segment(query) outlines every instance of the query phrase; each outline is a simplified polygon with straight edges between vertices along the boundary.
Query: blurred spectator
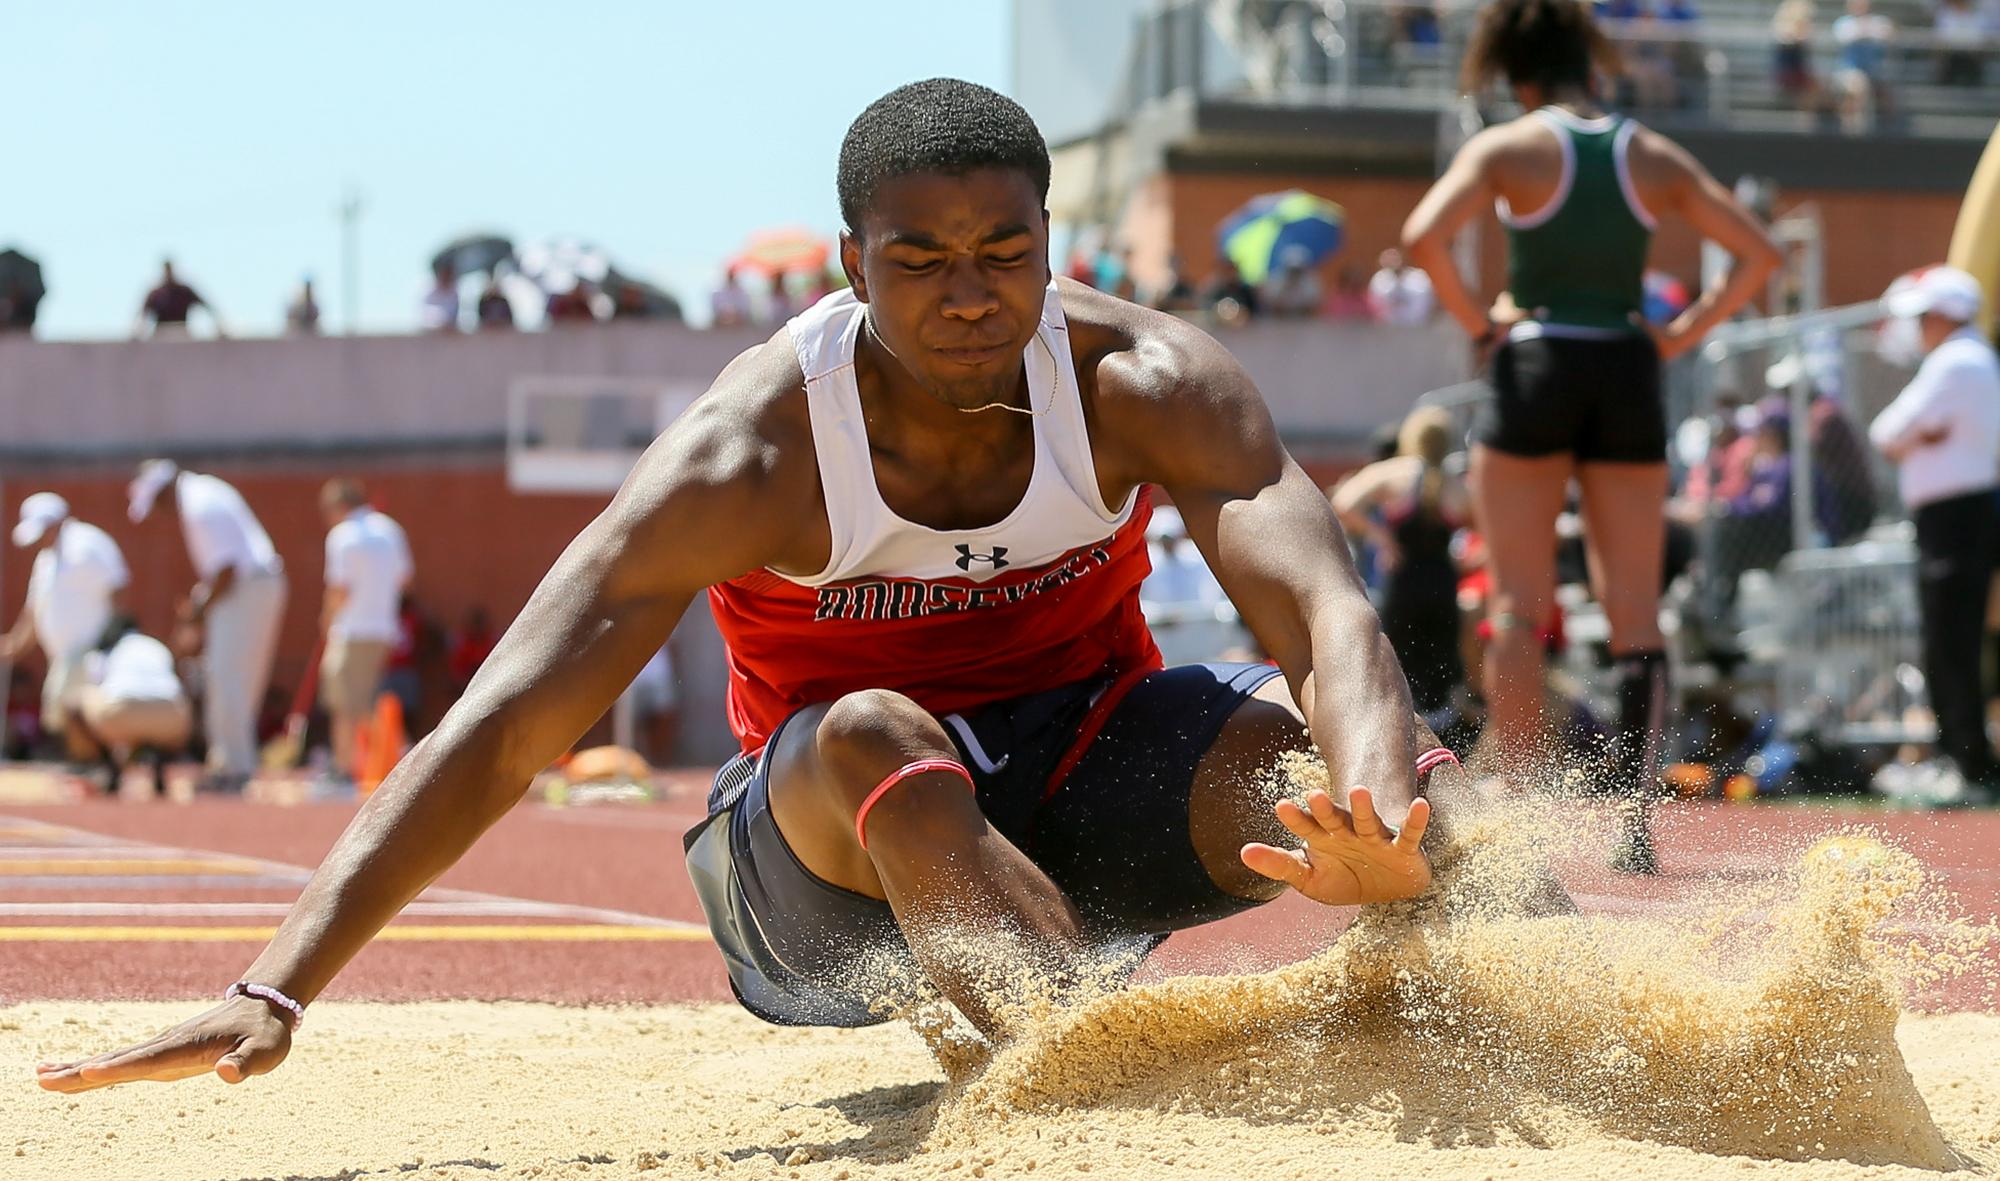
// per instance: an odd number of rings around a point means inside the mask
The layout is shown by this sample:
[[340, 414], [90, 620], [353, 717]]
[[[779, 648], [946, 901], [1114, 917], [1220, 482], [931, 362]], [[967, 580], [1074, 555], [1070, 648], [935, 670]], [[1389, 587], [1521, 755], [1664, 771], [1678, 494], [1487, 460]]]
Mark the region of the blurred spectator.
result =
[[192, 733], [192, 708], [189, 696], [175, 672], [174, 656], [164, 643], [142, 633], [128, 617], [116, 617], [85, 658], [80, 682], [68, 713], [67, 725], [92, 757], [108, 761], [110, 774], [106, 789], [116, 792], [123, 769], [142, 753], [152, 761], [152, 786], [156, 797], [166, 797], [164, 761], [186, 749]]
[[1686, 309], [1690, 301], [1687, 285], [1667, 272], [1649, 268], [1642, 274], [1642, 314], [1647, 323], [1661, 327], [1668, 325]]
[[198, 583], [189, 593], [182, 615], [185, 628], [201, 637], [201, 677], [211, 790], [240, 791], [258, 765], [257, 720], [265, 695], [288, 590], [283, 564], [268, 534], [237, 489], [213, 475], [180, 471], [172, 462], [158, 458], [143, 463], [129, 488], [129, 517], [136, 525], [153, 514], [156, 503], [166, 503], [178, 518]]
[[398, 606], [412, 573], [411, 555], [403, 529], [392, 519], [371, 507], [360, 481], [335, 478], [322, 487], [319, 506], [329, 530], [325, 543], [325, 590], [320, 619], [325, 644], [320, 667], [320, 697], [329, 717], [333, 751], [332, 777], [351, 784], [356, 772], [356, 734], [360, 725], [373, 714], [389, 653], [399, 636]]
[[0, 334], [11, 332], [31, 333], [35, 323], [40, 303], [45, 294], [45, 285], [38, 277], [39, 265], [15, 249], [0, 250]]
[[1245, 635], [1218, 580], [1189, 536], [1180, 511], [1169, 505], [1156, 509], [1145, 530], [1151, 569], [1139, 590], [1141, 610], [1169, 665], [1224, 658], [1222, 654], [1241, 645]]
[[1074, 249], [1069, 258], [1065, 274], [1072, 280], [1087, 286], [1096, 287], [1096, 274], [1092, 256], [1081, 249]]
[[1435, 297], [1429, 277], [1421, 268], [1408, 266], [1399, 250], [1392, 248], [1383, 251], [1379, 257], [1379, 268], [1368, 284], [1368, 301], [1375, 318], [1383, 323], [1404, 326], [1420, 325], [1430, 321], [1435, 307]]
[[161, 281], [145, 295], [135, 336], [145, 336], [150, 332], [152, 339], [183, 338], [188, 334], [188, 317], [194, 308], [200, 307], [208, 311], [217, 337], [226, 336], [226, 329], [212, 307], [191, 287], [179, 281], [171, 260], [162, 260]]
[[1978, 280], [1962, 270], [1941, 265], [1922, 272], [1914, 281], [1899, 280], [1882, 301], [1888, 315], [1913, 325], [1924, 357], [1911, 382], [1869, 427], [1870, 440], [1897, 465], [1902, 500], [1913, 514], [1916, 531], [1924, 674], [1936, 718], [1939, 748], [1969, 783], [1991, 787], [2000, 777], [1985, 731], [1981, 668], [1983, 635], [1996, 546], [2000, 544], [2000, 507], [1994, 492], [2000, 485], [2000, 361], [1976, 325], [1984, 298]]
[[769, 277], [764, 308], [764, 322], [773, 325], [783, 325], [795, 314], [787, 284], [787, 273], [774, 271]]
[[[11, 541], [33, 555], [24, 607], [13, 629], [0, 643], [8, 664], [17, 665], [31, 643], [38, 642], [46, 661], [41, 700], [42, 729], [47, 733], [65, 733], [65, 704], [79, 683], [84, 657], [122, 608], [130, 574], [119, 547], [104, 530], [72, 517], [68, 503], [56, 493], [44, 491], [25, 497]], [[72, 742], [71, 754], [81, 757], [85, 750]]]
[[1859, 429], [1836, 398], [1816, 394], [1811, 402], [1809, 421], [1810, 454], [1816, 494], [1823, 493], [1815, 502], [1815, 515], [1830, 545], [1844, 545], [1859, 538], [1873, 522], [1877, 509], [1877, 496], [1869, 456]]
[[586, 324], [595, 323], [597, 318], [590, 285], [579, 278], [568, 290], [549, 293], [544, 310], [550, 326], [569, 324]]
[[711, 296], [711, 322], [714, 327], [727, 328], [744, 326], [751, 322], [751, 305], [748, 293], [741, 285], [738, 269], [733, 265], [725, 269], [722, 283]]
[[314, 335], [319, 332], [320, 312], [315, 296], [312, 277], [308, 276], [303, 279], [299, 290], [286, 309], [285, 315], [286, 333], [290, 335]]
[[1834, 22], [1833, 33], [1840, 50], [1835, 79], [1840, 94], [1842, 125], [1850, 133], [1865, 131], [1872, 127], [1876, 118], [1888, 105], [1885, 74], [1888, 51], [1894, 37], [1894, 26], [1888, 18], [1873, 12], [1870, 0], [1847, 0], [1846, 13]]
[[1207, 563], [1188, 536], [1181, 512], [1169, 505], [1156, 510], [1147, 526], [1148, 547], [1151, 570], [1142, 583], [1140, 595], [1149, 619], [1162, 619], [1191, 611], [1211, 618], [1215, 608], [1228, 599]]
[[414, 726], [423, 702], [423, 686], [421, 663], [424, 646], [426, 623], [410, 594], [404, 593], [400, 597], [396, 615], [395, 639], [389, 653], [381, 687], [398, 698], [405, 718]]
[[652, 655], [624, 693], [632, 710], [638, 753], [653, 767], [667, 766], [671, 761], [679, 723], [680, 692], [670, 649], [664, 645]]
[[614, 276], [612, 287], [612, 303], [610, 318], [614, 320], [665, 320], [677, 322], [682, 318], [679, 303], [663, 292], [651, 290], [639, 282]]
[[477, 326], [480, 331], [505, 331], [515, 328], [514, 316], [511, 304], [501, 287], [497, 276], [489, 276], [478, 298], [476, 305]]
[[1670, 110], [1679, 104], [1679, 89], [1672, 31], [1664, 25], [1659, 14], [1651, 6], [1638, 6], [1633, 17], [1623, 18], [1617, 40], [1623, 55], [1626, 79], [1630, 84], [1633, 103], [1642, 109]]
[[452, 637], [447, 660], [447, 671], [455, 699], [464, 693], [474, 675], [495, 646], [497, 639], [485, 608], [475, 606], [469, 609], [461, 626]]
[[802, 310], [813, 306], [838, 288], [830, 267], [805, 276], [800, 293], [800, 306]]
[[1100, 290], [1112, 293], [1122, 298], [1130, 298], [1122, 293], [1131, 282], [1130, 247], [1122, 247], [1115, 251], [1107, 245], [1098, 251], [1093, 260], [1093, 286]]
[[1267, 280], [1260, 304], [1271, 315], [1284, 318], [1302, 318], [1317, 315], [1324, 296], [1324, 291], [1316, 270], [1310, 266], [1310, 252], [1302, 246], [1292, 245], [1282, 252], [1278, 267]]
[[1777, 8], [1772, 23], [1774, 79], [1780, 91], [1796, 110], [1818, 110], [1820, 103], [1820, 86], [1812, 64], [1813, 0], [1784, 0]]
[[425, 332], [449, 333], [459, 331], [460, 302], [457, 284], [457, 275], [453, 267], [446, 263], [439, 263], [433, 266], [433, 283], [423, 298], [420, 310], [420, 325]]
[[1744, 571], [1771, 568], [1792, 546], [1792, 487], [1793, 467], [1790, 452], [1790, 419], [1784, 414], [1765, 415], [1748, 437], [1753, 448], [1747, 483], [1739, 493], [1720, 500], [1714, 507], [1713, 575], [1724, 606], [1734, 602], [1736, 585]]
[[1235, 262], [1225, 255], [1219, 259], [1216, 272], [1203, 287], [1200, 298], [1201, 307], [1223, 323], [1238, 324], [1255, 317], [1259, 311], [1259, 298], [1255, 288], [1245, 281]]
[[1197, 295], [1185, 276], [1178, 254], [1170, 254], [1167, 276], [1152, 295], [1150, 305], [1158, 310], [1172, 312], [1185, 312], [1199, 310], [1199, 301]]
[[1666, 47], [1677, 78], [1683, 82], [1701, 78], [1705, 72], [1705, 49], [1700, 28], [1700, 13], [1691, 0], [1657, 0], [1654, 13], [1660, 25], [1659, 33], [1667, 39]]
[[1449, 705], [1452, 691], [1464, 681], [1458, 596], [1458, 571], [1452, 552], [1453, 536], [1470, 517], [1470, 496], [1462, 480], [1444, 467], [1452, 445], [1450, 412], [1432, 406], [1411, 412], [1398, 435], [1398, 455], [1365, 467], [1341, 483], [1332, 496], [1333, 506], [1350, 535], [1370, 541], [1383, 576], [1379, 606], [1383, 628], [1405, 673], [1417, 711], [1427, 714]]
[[1670, 518], [1690, 525], [1702, 522], [1716, 505], [1740, 493], [1748, 484], [1750, 462], [1755, 449], [1754, 427], [1758, 417], [1754, 411], [1746, 411], [1734, 397], [1719, 398], [1715, 413], [1695, 437], [1702, 440], [1700, 457], [1690, 463], [1679, 495], [1670, 501], [1667, 511]]
[[1442, 29], [1436, 5], [1423, 3], [1408, 5], [1394, 12], [1394, 20], [1399, 41], [1406, 46], [1437, 47], [1442, 42]]
[[1981, 51], [1987, 39], [1986, 20], [1970, 0], [1939, 0], [1935, 21], [1935, 34], [1939, 43], [1938, 80], [1942, 85], [1976, 87], [1984, 83], [1984, 69]]
[[1336, 277], [1335, 285], [1325, 302], [1323, 314], [1333, 320], [1372, 320], [1373, 313], [1369, 303], [1367, 285], [1358, 269], [1351, 267], [1341, 267]]

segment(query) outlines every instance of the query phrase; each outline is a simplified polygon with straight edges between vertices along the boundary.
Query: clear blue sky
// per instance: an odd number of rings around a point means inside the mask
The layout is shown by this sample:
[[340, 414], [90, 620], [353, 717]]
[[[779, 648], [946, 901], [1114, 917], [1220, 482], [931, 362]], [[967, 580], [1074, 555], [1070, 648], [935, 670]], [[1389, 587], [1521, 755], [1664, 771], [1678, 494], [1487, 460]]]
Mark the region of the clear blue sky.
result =
[[7, 179], [0, 187], [0, 246], [15, 243], [42, 261], [50, 290], [37, 331], [44, 338], [124, 336], [164, 253], [240, 335], [274, 332], [301, 275], [313, 273], [327, 328], [341, 327], [340, 239], [334, 210], [347, 183], [362, 191], [360, 306], [364, 330], [409, 331], [432, 249], [465, 230], [496, 229], [522, 242], [569, 234], [598, 243], [627, 271], [663, 282], [692, 307], [702, 303], [722, 260], [756, 227], [798, 222], [831, 232], [839, 225], [832, 182], [839, 136], [865, 103], [904, 81], [949, 74], [1005, 89], [1009, 38], [1005, 0], [656, 0], [652, 3], [358, 0], [337, 4], [260, 5], [20, 4], [0, 22], [10, 53]]

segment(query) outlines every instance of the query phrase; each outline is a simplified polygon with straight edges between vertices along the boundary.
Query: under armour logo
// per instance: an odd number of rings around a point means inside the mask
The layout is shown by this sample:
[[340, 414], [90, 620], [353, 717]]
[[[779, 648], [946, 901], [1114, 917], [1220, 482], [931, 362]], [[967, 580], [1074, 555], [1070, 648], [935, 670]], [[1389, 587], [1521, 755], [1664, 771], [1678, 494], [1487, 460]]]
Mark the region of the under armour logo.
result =
[[959, 555], [955, 563], [961, 570], [969, 572], [975, 562], [983, 562], [989, 565], [992, 569], [997, 570], [1009, 565], [1004, 556], [1007, 552], [1007, 546], [995, 546], [990, 553], [981, 554], [973, 552], [968, 544], [960, 543], [954, 547]]

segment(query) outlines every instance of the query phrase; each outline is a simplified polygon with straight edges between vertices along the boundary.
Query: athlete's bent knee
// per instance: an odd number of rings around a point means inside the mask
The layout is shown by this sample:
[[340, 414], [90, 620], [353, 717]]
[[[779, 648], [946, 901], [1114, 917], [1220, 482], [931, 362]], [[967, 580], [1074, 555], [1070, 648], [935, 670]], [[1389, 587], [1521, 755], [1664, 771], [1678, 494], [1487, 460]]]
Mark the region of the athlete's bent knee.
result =
[[822, 771], [821, 779], [847, 813], [852, 814], [885, 776], [914, 761], [930, 758], [957, 758], [955, 750], [938, 721], [908, 696], [889, 690], [872, 689], [846, 694], [828, 707], [815, 730], [815, 752]]

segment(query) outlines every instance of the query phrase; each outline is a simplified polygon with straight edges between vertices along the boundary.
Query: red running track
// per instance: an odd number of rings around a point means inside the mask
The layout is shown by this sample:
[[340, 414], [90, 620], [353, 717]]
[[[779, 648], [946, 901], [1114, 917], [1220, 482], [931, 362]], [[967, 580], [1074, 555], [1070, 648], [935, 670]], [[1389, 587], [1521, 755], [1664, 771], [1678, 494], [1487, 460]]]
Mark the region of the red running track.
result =
[[[316, 864], [354, 813], [351, 805], [274, 806], [205, 799], [185, 806], [96, 802], [52, 806], [0, 806], [0, 1004], [32, 999], [199, 998], [217, 995], [256, 956], [258, 942], [179, 942], [127, 937], [6, 938], [5, 927], [275, 924], [277, 906], [295, 896], [300, 872]], [[1657, 880], [1625, 879], [1588, 865], [1564, 866], [1563, 877], [1587, 911], [1629, 912], [1724, 896], [1761, 880], [1815, 840], [1846, 825], [1865, 824], [1918, 855], [1973, 919], [1990, 922], [2000, 911], [2000, 812], [1902, 814], [1811, 806], [1750, 806], [1701, 803], [1663, 809], [1659, 835], [1665, 874]], [[698, 817], [699, 802], [687, 795], [659, 804], [558, 809], [527, 803], [502, 820], [437, 887], [501, 897], [491, 906], [558, 904], [617, 912], [614, 923], [700, 922], [700, 913], [681, 864], [680, 833]], [[724, 1000], [729, 995], [718, 957], [709, 943], [683, 930], [672, 941], [621, 937], [559, 943], [499, 936], [459, 941], [376, 942], [361, 954], [326, 995], [345, 999], [524, 999], [574, 1003]], [[1147, 972], [1251, 970], [1301, 957], [1329, 942], [1352, 916], [1291, 898], [1223, 923], [1174, 936]], [[21, 868], [51, 831], [72, 842], [103, 841], [64, 854], [102, 859], [149, 847], [197, 875], [204, 860], [250, 858], [296, 868], [290, 880], [276, 870], [235, 883], [195, 877], [183, 883], [152, 874], [87, 881]], [[195, 903], [261, 903], [267, 918], [50, 916], [51, 904]], [[1922, 1009], [1992, 1008], [1992, 978], [1960, 980], [1913, 999]], [[498, 920], [460, 916], [417, 922], [559, 925], [593, 918], [526, 914]]]

